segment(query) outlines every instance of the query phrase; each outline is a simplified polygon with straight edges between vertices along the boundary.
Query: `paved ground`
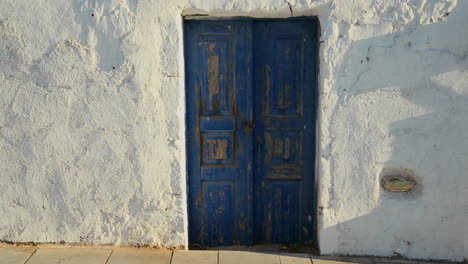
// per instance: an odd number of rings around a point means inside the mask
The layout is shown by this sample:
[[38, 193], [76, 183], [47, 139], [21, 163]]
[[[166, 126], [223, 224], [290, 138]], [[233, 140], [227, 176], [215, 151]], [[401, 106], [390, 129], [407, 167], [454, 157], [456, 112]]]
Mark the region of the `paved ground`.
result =
[[28, 246], [16, 246], [4, 244], [0, 244], [0, 263], [3, 264], [347, 264], [354, 263], [377, 264], [405, 264], [428, 263], [444, 263], [442, 262], [431, 262], [400, 260], [396, 259], [353, 257], [355, 258], [333, 257], [322, 257], [305, 254], [295, 253], [254, 252], [250, 251], [216, 250], [187, 251], [181, 250], [172, 251], [168, 250], [128, 248], [96, 247], [77, 247], [55, 246], [42, 247]]

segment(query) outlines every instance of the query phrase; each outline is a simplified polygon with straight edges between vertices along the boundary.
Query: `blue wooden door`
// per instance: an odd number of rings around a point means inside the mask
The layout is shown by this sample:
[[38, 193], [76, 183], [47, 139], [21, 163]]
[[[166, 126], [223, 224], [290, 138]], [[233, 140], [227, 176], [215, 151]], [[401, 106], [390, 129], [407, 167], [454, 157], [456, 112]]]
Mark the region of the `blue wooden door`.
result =
[[191, 245], [214, 246], [251, 243], [252, 210], [251, 180], [252, 176], [251, 157], [252, 134], [251, 123], [252, 118], [251, 99], [251, 21], [196, 21], [192, 20], [185, 23], [185, 49], [186, 71], [188, 144], [189, 220], [189, 236]]
[[317, 43], [316, 21], [308, 19], [298, 19], [294, 20], [261, 20], [254, 23], [253, 55], [254, 67], [255, 119], [256, 123], [255, 140], [256, 147], [254, 185], [255, 195], [255, 243], [286, 243], [311, 242], [315, 232], [315, 215], [314, 211], [315, 197], [314, 165], [315, 159], [315, 125], [317, 69], [316, 47]]
[[185, 48], [187, 107], [187, 121], [189, 238], [191, 246], [249, 245], [255, 243], [287, 243], [308, 242], [313, 238], [315, 229], [314, 198], [314, 167], [316, 66], [316, 21], [307, 19], [260, 20], [237, 19], [233, 20], [185, 20]]

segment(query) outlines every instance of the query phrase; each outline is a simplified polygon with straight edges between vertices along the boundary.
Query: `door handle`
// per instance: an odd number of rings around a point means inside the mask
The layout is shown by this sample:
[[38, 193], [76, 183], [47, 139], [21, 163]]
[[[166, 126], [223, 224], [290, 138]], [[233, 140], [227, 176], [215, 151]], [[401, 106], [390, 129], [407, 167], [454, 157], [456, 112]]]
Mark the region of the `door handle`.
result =
[[244, 121], [242, 122], [242, 126], [245, 132], [250, 133], [254, 129], [255, 125], [255, 121], [251, 120], [249, 121]]
[[255, 121], [251, 120], [249, 121], [243, 121], [242, 124], [244, 128], [248, 128], [247, 127], [251, 129], [253, 129], [255, 126]]

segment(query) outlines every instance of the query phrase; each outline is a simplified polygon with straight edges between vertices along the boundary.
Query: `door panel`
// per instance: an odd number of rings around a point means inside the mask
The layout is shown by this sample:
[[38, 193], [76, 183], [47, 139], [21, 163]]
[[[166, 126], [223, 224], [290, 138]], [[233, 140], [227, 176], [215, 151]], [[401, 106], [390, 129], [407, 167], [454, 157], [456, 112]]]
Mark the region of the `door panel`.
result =
[[265, 20], [254, 22], [254, 69], [255, 119], [257, 124], [255, 134], [256, 151], [254, 184], [255, 196], [255, 243], [286, 243], [309, 242], [312, 238], [315, 230], [314, 199], [314, 178], [315, 122], [316, 59], [315, 54], [316, 33], [315, 20]]
[[187, 105], [189, 192], [190, 243], [211, 246], [242, 244], [251, 243], [251, 231], [245, 227], [251, 226], [252, 201], [251, 188], [251, 169], [248, 164], [251, 159], [251, 151], [252, 133], [242, 127], [246, 120], [252, 120], [251, 101], [251, 76], [250, 72], [251, 56], [251, 22], [245, 21], [185, 21], [185, 44]]
[[234, 20], [185, 20], [185, 49], [187, 104], [187, 122], [189, 237], [190, 245], [215, 246], [260, 243], [286, 243], [309, 242], [315, 233], [314, 195], [315, 191], [313, 166], [315, 145], [316, 51], [316, 19], [253, 20], [238, 19]]

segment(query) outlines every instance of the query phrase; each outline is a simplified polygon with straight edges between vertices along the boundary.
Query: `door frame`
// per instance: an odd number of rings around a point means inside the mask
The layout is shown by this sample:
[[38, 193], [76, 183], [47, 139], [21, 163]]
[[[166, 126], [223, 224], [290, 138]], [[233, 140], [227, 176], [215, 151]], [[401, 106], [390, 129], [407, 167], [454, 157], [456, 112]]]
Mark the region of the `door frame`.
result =
[[185, 20], [279, 20], [304, 19], [315, 20], [316, 32], [317, 32], [316, 41], [315, 54], [314, 54], [316, 63], [315, 66], [314, 85], [314, 96], [315, 114], [313, 118], [315, 122], [315, 137], [314, 142], [315, 146], [314, 159], [314, 170], [313, 180], [314, 184], [310, 199], [313, 199], [313, 209], [312, 216], [314, 220], [313, 241], [311, 246], [319, 250], [319, 217], [320, 211], [318, 207], [319, 190], [318, 186], [319, 170], [319, 139], [320, 133], [319, 125], [320, 117], [319, 113], [320, 99], [319, 95], [320, 85], [319, 81], [320, 65], [320, 45], [321, 25], [318, 16], [292, 16], [288, 17], [280, 16], [276, 17], [232, 16], [189, 15], [182, 15], [181, 49], [182, 55], [180, 63], [183, 81], [181, 81], [183, 102], [183, 117], [181, 121], [181, 139], [183, 139], [182, 153], [181, 158], [185, 160], [181, 169], [185, 176], [182, 188], [185, 188], [185, 214], [184, 218], [185, 224], [186, 239], [185, 248], [189, 249], [190, 245], [189, 232], [190, 227], [189, 222], [189, 179], [190, 175], [188, 170], [189, 148], [188, 136], [189, 130], [187, 115], [188, 92], [186, 83], [185, 44], [186, 29], [185, 24]]

